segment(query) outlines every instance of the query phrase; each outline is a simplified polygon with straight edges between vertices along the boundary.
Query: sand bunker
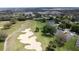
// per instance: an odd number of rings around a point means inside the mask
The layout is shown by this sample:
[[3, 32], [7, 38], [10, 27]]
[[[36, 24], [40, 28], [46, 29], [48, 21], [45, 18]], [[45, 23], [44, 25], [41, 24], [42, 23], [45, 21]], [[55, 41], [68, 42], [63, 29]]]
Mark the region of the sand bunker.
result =
[[26, 29], [24, 31], [20, 31], [24, 33], [24, 34], [18, 35], [20, 36], [16, 39], [19, 39], [22, 44], [30, 44], [28, 45], [27, 45], [23, 48], [28, 49], [33, 49], [37, 51], [42, 51], [41, 43], [36, 41], [37, 37], [35, 36], [34, 35], [34, 34], [31, 30], [30, 28]]
[[25, 31], [20, 31], [24, 33], [30, 31], [32, 29], [29, 28], [27, 29], [23, 30]]

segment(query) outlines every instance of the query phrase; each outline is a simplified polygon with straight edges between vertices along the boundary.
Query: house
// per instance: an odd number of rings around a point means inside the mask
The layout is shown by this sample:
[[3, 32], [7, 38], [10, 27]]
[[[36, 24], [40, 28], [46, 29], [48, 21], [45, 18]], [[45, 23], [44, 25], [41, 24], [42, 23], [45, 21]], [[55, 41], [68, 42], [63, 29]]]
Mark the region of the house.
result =
[[55, 35], [60, 38], [66, 40], [64, 41], [69, 41], [67, 40], [72, 39], [70, 38], [76, 34], [71, 32], [70, 33], [69, 29], [64, 29], [66, 30], [57, 30], [57, 33], [56, 31]]

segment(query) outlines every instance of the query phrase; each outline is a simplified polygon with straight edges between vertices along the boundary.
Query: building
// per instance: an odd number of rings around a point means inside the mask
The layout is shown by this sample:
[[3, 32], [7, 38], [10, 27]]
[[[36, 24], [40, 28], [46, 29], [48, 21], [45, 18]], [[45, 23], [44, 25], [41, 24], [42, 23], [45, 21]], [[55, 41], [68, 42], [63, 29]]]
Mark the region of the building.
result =
[[57, 30], [56, 34], [55, 35], [60, 38], [66, 40], [64, 41], [68, 41], [70, 39], [72, 39], [70, 38], [76, 34], [71, 32], [70, 33], [69, 29], [64, 29], [66, 30]]

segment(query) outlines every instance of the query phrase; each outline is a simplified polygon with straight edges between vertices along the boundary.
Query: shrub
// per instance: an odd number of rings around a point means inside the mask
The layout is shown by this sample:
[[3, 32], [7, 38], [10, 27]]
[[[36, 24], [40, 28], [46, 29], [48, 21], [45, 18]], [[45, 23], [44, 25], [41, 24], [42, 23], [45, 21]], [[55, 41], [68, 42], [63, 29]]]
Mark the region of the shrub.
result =
[[5, 40], [8, 35], [6, 33], [2, 32], [0, 32], [0, 42]]
[[4, 24], [4, 29], [9, 29], [12, 24], [9, 22]]
[[25, 21], [26, 19], [26, 18], [25, 14], [20, 14], [17, 18], [18, 21]]
[[46, 47], [46, 51], [54, 51], [56, 47], [57, 46], [53, 43], [55, 42], [50, 41], [48, 45], [48, 47]]
[[18, 21], [25, 21], [27, 19], [23, 17], [18, 17]]
[[44, 19], [38, 19], [40, 18], [37, 19], [35, 20], [43, 23], [46, 22], [46, 19], [42, 18]]
[[46, 19], [41, 19], [40, 22], [44, 23], [45, 21], [46, 23]]
[[58, 38], [58, 39], [55, 40], [55, 44], [56, 43], [58, 47], [60, 47], [64, 46], [65, 41], [63, 41], [63, 40]]
[[63, 29], [67, 28], [70, 29], [72, 24], [71, 25], [70, 21], [65, 21], [67, 20], [63, 21], [62, 21], [60, 25], [59, 23], [59, 27]]
[[15, 19], [11, 19], [10, 22], [11, 24], [15, 24], [16, 22], [16, 20]]
[[39, 32], [39, 28], [37, 27], [36, 26], [35, 32]]
[[72, 24], [71, 31], [78, 33], [76, 34], [79, 34], [79, 25], [78, 24], [74, 24], [73, 26]]
[[56, 27], [55, 26], [45, 25], [43, 28], [42, 32], [46, 35], [54, 35], [54, 34], [56, 31]]

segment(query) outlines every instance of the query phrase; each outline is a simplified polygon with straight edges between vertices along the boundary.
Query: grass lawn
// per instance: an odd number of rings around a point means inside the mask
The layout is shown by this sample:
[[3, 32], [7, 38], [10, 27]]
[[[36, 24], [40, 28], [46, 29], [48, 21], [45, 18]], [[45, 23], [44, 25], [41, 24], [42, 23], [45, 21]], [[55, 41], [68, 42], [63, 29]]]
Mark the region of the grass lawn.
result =
[[0, 42], [0, 51], [2, 51], [4, 47], [4, 42]]
[[[37, 37], [37, 41], [41, 42], [42, 43], [42, 47], [44, 51], [47, 46], [49, 42], [49, 41], [53, 40], [53, 37], [50, 37], [42, 36], [41, 28], [42, 30], [42, 28], [45, 24], [46, 23], [42, 23], [38, 21], [30, 20], [28, 20], [23, 23], [24, 24], [23, 28], [26, 29], [27, 28], [31, 28], [32, 30], [35, 34]], [[7, 50], [12, 51], [12, 50], [15, 51], [24, 51], [28, 49], [24, 49], [24, 45], [20, 43], [18, 39], [16, 38], [22, 33], [20, 31], [18, 32], [14, 35], [8, 40], [7, 49]], [[39, 32], [34, 32], [35, 30], [37, 26], [40, 30]], [[19, 26], [17, 29], [18, 31]], [[18, 22], [17, 25], [19, 25]], [[16, 27], [16, 26], [15, 25], [15, 27]]]

